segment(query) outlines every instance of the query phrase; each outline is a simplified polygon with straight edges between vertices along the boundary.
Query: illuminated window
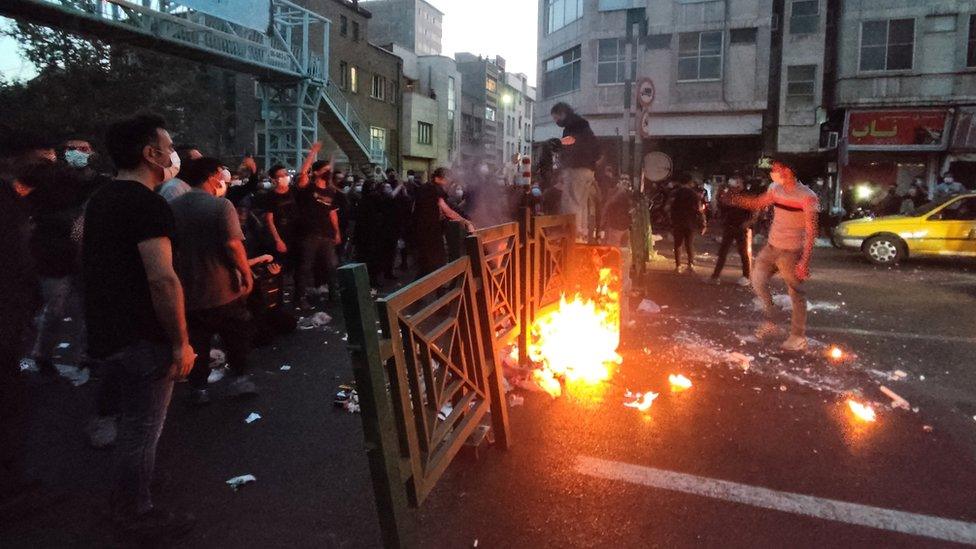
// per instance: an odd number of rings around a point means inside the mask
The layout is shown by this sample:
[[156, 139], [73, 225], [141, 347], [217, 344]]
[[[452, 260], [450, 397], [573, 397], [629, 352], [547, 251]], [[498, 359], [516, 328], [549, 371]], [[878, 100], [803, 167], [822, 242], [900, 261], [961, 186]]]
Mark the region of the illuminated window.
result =
[[386, 131], [384, 128], [376, 127], [370, 127], [370, 148], [373, 153], [383, 153], [386, 149]]
[[490, 107], [486, 107], [485, 110], [485, 119], [492, 121], [496, 121], [496, 111], [494, 108]]
[[490, 92], [496, 92], [497, 90], [497, 83], [495, 79], [489, 77], [487, 78], [486, 79], [486, 90]]
[[349, 88], [352, 93], [358, 93], [358, 71], [357, 67], [353, 66], [349, 68]]

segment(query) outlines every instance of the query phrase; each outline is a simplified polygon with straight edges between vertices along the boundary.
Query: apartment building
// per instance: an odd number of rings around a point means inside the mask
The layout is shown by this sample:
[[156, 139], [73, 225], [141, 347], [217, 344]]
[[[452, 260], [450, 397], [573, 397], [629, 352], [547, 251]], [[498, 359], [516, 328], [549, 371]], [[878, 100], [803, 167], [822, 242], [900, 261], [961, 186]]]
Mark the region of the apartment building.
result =
[[362, 7], [370, 11], [374, 16], [371, 27], [373, 40], [380, 44], [395, 43], [405, 47], [419, 56], [430, 55], [440, 55], [442, 51], [443, 19], [444, 14], [425, 0], [371, 0], [361, 2]]

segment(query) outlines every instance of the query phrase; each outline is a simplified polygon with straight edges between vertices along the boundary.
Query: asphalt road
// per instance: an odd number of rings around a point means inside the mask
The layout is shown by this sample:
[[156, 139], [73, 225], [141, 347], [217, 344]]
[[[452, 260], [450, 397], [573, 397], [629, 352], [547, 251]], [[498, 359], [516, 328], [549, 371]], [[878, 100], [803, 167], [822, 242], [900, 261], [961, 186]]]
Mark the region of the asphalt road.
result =
[[[737, 264], [727, 267], [728, 285], [708, 286], [694, 276], [671, 274], [668, 261], [657, 262], [646, 282], [647, 297], [666, 307], [660, 314], [642, 316], [624, 332], [623, 365], [603, 390], [558, 399], [522, 391], [526, 403], [510, 411], [515, 446], [509, 451], [491, 450], [480, 459], [458, 458], [415, 518], [426, 547], [759, 546], [936, 546], [976, 539], [976, 374], [973, 370], [976, 263], [914, 262], [895, 270], [878, 269], [843, 251], [817, 249], [808, 297], [816, 309], [810, 317], [811, 334], [818, 342], [843, 346], [850, 359], [833, 364], [819, 348], [794, 356], [747, 340], [758, 318], [748, 291], [731, 284]], [[336, 386], [352, 377], [338, 320], [328, 327], [299, 331], [254, 354], [255, 376], [263, 393], [250, 401], [222, 398], [200, 411], [185, 404], [185, 386], [177, 390], [159, 449], [157, 505], [190, 509], [200, 522], [181, 547], [377, 547], [380, 542], [359, 416], [332, 407]], [[76, 388], [68, 384], [34, 388], [36, 410], [31, 459], [50, 499], [46, 507], [0, 524], [0, 547], [112, 546], [101, 516], [110, 452], [87, 449], [81, 429], [88, 414], [94, 382]], [[651, 409], [643, 413], [623, 406], [625, 390], [660, 392]], [[855, 422], [844, 402], [850, 396], [873, 405], [879, 418], [871, 424]], [[672, 395], [665, 380], [670, 373], [683, 373], [694, 382], [690, 390]], [[916, 411], [890, 408], [880, 384], [903, 396]], [[249, 472], [258, 480], [234, 493], [224, 481]], [[253, 411], [263, 417], [250, 425], [243, 421]], [[701, 257], [703, 276], [711, 257]]]

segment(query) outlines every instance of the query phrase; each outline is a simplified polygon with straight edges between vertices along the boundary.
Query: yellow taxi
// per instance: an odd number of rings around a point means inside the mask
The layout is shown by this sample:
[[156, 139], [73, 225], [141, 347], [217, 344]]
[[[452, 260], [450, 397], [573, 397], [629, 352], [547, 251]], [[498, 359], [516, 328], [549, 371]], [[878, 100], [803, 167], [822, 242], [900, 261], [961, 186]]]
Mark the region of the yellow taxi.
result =
[[976, 257], [976, 194], [968, 193], [947, 198], [921, 207], [911, 214], [858, 219], [841, 223], [834, 232], [834, 243], [839, 247], [860, 250], [870, 262], [881, 265], [893, 265], [907, 257], [926, 256], [943, 256]]

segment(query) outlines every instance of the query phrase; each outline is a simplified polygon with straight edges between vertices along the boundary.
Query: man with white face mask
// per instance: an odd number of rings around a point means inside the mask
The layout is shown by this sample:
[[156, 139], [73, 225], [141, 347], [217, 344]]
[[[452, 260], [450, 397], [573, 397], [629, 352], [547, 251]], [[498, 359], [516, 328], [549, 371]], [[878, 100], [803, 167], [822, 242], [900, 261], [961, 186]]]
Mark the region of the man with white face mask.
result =
[[[168, 167], [164, 169], [164, 184], [159, 188], [158, 192], [167, 202], [171, 202], [176, 198], [190, 191], [191, 187], [186, 182], [181, 179], [177, 178], [181, 165], [181, 157], [178, 150], [175, 148], [170, 156], [170, 163]], [[198, 154], [200, 152], [193, 149]]]
[[119, 384], [119, 423], [111, 504], [112, 518], [121, 536], [137, 544], [169, 543], [187, 533], [193, 526], [192, 515], [163, 511], [153, 505], [150, 487], [155, 466], [156, 446], [163, 428], [174, 382], [185, 378], [191, 370], [195, 356], [187, 335], [182, 286], [173, 266], [174, 217], [166, 201], [154, 192], [172, 171], [176, 154], [162, 118], [156, 115], [140, 115], [111, 125], [105, 142], [117, 169], [117, 178], [99, 188], [89, 200], [85, 214], [82, 265], [88, 349], [90, 356], [106, 361], [105, 381]]

